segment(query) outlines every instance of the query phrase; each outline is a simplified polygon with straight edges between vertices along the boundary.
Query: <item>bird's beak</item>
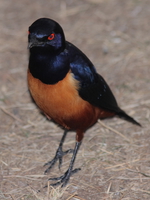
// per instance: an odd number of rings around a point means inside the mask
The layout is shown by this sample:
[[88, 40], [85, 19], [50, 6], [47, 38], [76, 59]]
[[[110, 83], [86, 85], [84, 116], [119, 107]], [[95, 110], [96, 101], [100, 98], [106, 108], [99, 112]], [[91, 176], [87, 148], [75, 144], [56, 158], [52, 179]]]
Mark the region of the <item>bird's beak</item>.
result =
[[32, 47], [43, 46], [43, 42], [40, 42], [35, 39], [36, 40], [29, 41], [28, 45], [28, 49], [31, 49]]
[[30, 49], [34, 46], [32, 42], [29, 42], [28, 45], [28, 49]]
[[29, 35], [28, 40], [28, 49], [30, 49], [35, 46], [38, 46], [39, 42], [38, 42], [36, 37], [34, 36], [36, 35]]

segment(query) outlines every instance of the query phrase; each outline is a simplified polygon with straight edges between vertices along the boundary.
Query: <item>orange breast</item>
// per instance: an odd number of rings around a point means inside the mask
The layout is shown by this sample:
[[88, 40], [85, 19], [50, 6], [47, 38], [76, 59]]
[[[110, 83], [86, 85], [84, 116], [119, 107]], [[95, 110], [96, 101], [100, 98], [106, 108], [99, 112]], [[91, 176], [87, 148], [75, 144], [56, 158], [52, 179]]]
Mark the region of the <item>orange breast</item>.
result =
[[110, 116], [111, 113], [103, 110], [91, 105], [89, 102], [85, 101], [79, 96], [78, 91], [79, 85], [78, 81], [74, 79], [72, 73], [69, 72], [64, 79], [53, 85], [48, 85], [43, 83], [39, 80], [33, 77], [31, 73], [28, 70], [28, 83], [31, 94], [36, 103], [43, 112], [55, 121], [64, 127], [68, 129], [83, 131], [83, 132], [90, 126], [96, 122], [98, 118], [102, 118], [107, 117], [106, 115]]

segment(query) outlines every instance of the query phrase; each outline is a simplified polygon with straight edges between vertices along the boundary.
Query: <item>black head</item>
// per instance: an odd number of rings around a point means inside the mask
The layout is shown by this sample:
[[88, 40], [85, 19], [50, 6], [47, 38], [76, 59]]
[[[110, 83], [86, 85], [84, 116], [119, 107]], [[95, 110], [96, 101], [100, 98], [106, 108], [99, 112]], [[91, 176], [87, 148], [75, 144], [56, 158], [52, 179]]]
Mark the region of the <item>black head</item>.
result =
[[31, 49], [33, 47], [49, 47], [54, 50], [56, 50], [60, 49], [65, 48], [65, 38], [63, 30], [59, 24], [53, 20], [51, 19], [45, 18], [41, 18], [37, 20], [29, 27], [29, 32], [28, 30], [29, 36], [28, 34], [29, 49]]

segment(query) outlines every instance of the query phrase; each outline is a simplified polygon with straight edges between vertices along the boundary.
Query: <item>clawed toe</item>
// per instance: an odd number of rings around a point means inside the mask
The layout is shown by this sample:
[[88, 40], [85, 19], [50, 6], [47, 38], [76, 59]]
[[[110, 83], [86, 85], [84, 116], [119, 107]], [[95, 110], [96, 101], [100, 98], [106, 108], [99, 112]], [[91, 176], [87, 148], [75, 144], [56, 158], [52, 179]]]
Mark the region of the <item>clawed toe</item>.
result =
[[81, 168], [77, 168], [71, 171], [69, 168], [65, 173], [63, 173], [65, 174], [59, 177], [53, 178], [48, 179], [54, 181], [58, 181], [58, 182], [50, 184], [52, 186], [57, 186], [62, 184], [61, 188], [62, 187], [66, 186], [66, 184], [67, 184], [69, 180], [72, 175], [80, 170], [81, 170]]
[[69, 153], [73, 153], [73, 149], [70, 149], [64, 152], [64, 150], [63, 152], [61, 147], [59, 147], [54, 158], [52, 158], [54, 159], [44, 164], [44, 167], [49, 165], [49, 167], [45, 170], [44, 174], [47, 174], [55, 164], [57, 161], [58, 159], [59, 163], [59, 170], [61, 168], [62, 162], [62, 157], [67, 154]]

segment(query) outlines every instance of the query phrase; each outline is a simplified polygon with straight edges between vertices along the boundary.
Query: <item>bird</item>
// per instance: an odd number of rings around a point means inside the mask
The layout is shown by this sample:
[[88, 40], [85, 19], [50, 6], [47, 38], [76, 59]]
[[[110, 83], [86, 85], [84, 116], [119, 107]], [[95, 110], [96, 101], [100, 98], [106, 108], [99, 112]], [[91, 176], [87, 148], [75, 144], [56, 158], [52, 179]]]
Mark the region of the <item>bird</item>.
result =
[[[131, 117], [123, 110], [119, 106], [110, 88], [102, 76], [98, 74], [95, 67], [88, 57], [78, 48], [74, 45], [66, 40], [64, 32], [61, 26], [57, 22], [52, 19], [46, 18], [39, 18], [29, 26], [28, 33], [29, 65], [28, 63], [27, 77], [28, 87], [32, 98], [39, 108], [46, 116], [64, 129], [64, 133], [60, 141], [60, 143], [53, 159], [44, 165], [49, 167], [45, 170], [45, 174], [47, 174], [58, 160], [60, 169], [63, 156], [68, 153], [72, 153], [72, 157], [68, 168], [62, 176], [48, 179], [56, 182], [51, 184], [53, 186], [61, 185], [63, 188], [68, 183], [72, 175], [82, 169], [78, 168], [74, 169], [75, 159], [82, 142], [86, 130], [95, 124], [100, 119], [110, 118], [116, 116], [128, 121], [136, 125], [141, 126], [141, 124]], [[63, 144], [67, 135], [68, 131], [76, 131], [76, 140], [74, 149], [70, 149], [66, 151], [63, 151]]]

